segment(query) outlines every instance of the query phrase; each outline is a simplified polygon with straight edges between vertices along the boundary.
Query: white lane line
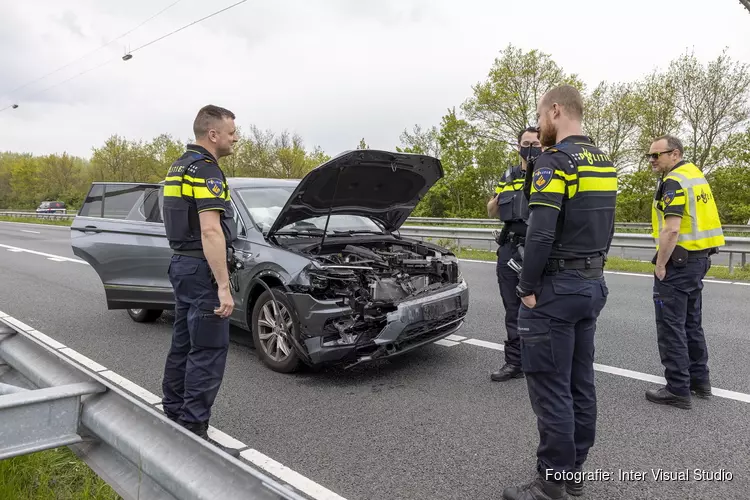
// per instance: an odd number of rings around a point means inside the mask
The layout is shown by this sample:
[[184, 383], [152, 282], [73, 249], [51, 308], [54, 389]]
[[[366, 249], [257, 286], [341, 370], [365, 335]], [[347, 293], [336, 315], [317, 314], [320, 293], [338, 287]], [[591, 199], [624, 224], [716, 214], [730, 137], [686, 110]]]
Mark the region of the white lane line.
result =
[[59, 342], [43, 333], [36, 330], [31, 330], [27, 332], [27, 333], [37, 339], [46, 344], [50, 347], [56, 350], [62, 349], [66, 347], [65, 345]]
[[[666, 384], [665, 378], [658, 376], [626, 369], [594, 363], [594, 370], [628, 378], [660, 384]], [[716, 396], [743, 402], [750, 403], [750, 394], [741, 393], [712, 387], [712, 393]], [[491, 349], [504, 351], [504, 345], [477, 339], [468, 339], [462, 342], [464, 344], [469, 344]]]
[[82, 260], [61, 256], [42, 252], [20, 248], [3, 244], [0, 244], [0, 247], [5, 248], [13, 252], [24, 252], [42, 256], [50, 258], [56, 260], [65, 261], [88, 265], [88, 263]]
[[434, 344], [450, 347], [460, 344], [457, 342], [444, 339], [440, 339], [442, 340], [435, 341]]
[[65, 260], [61, 258], [55, 257], [48, 257], [47, 259], [51, 261], [60, 262], [65, 262]]
[[110, 370], [104, 371], [99, 373], [99, 374], [139, 397], [151, 405], [161, 402], [161, 398], [142, 387], [114, 372]]
[[89, 358], [70, 348], [67, 347], [59, 350], [59, 351], [84, 366], [96, 372], [102, 372], [108, 369], [105, 367]]
[[22, 232], [34, 234], [41, 234], [41, 232], [37, 231], [27, 230], [21, 229], [20, 231]]
[[469, 344], [491, 349], [496, 350], [504, 351], [504, 345], [492, 342], [482, 340], [478, 339], [469, 339], [462, 342], [465, 344]]
[[[628, 276], [641, 277], [653, 279], [655, 277], [651, 274], [647, 274], [615, 271], [604, 271], [605, 274], [619, 275]], [[737, 282], [722, 280], [704, 279], [703, 282], [705, 283], [726, 284], [746, 286], [750, 286], [750, 283], [746, 282]], [[486, 264], [496, 265], [496, 261], [488, 261], [469, 259], [459, 259], [460, 262], [464, 262]]]
[[327, 489], [258, 451], [254, 449], [249, 449], [241, 452], [241, 457], [245, 459], [280, 479], [318, 500], [345, 500], [343, 497]]
[[467, 337], [452, 334], [444, 338], [447, 340], [453, 341], [455, 342], [459, 342], [465, 340]]
[[210, 438], [214, 440], [220, 444], [226, 447], [236, 449], [243, 449], [248, 448], [248, 445], [238, 440], [214, 427], [209, 425], [207, 432]]

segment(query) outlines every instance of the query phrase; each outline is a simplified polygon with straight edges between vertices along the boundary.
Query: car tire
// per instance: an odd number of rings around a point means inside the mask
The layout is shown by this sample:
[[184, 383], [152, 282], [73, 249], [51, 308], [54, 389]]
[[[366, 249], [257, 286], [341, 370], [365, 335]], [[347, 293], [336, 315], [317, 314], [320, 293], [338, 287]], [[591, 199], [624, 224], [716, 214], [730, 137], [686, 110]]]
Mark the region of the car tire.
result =
[[161, 317], [163, 310], [143, 309], [126, 309], [129, 315], [133, 321], [141, 323], [145, 323], [154, 322]]
[[[273, 332], [273, 326], [265, 320], [266, 314], [275, 321], [273, 300], [271, 295], [267, 289], [258, 298], [255, 302], [252, 313], [251, 322], [252, 336], [255, 347], [263, 363], [272, 370], [281, 373], [293, 373], [300, 367], [301, 361], [291, 342]], [[287, 325], [291, 330], [292, 335], [299, 335], [299, 326], [291, 313], [293, 306], [284, 293], [277, 289], [272, 289], [277, 302], [285, 319], [287, 319]]]

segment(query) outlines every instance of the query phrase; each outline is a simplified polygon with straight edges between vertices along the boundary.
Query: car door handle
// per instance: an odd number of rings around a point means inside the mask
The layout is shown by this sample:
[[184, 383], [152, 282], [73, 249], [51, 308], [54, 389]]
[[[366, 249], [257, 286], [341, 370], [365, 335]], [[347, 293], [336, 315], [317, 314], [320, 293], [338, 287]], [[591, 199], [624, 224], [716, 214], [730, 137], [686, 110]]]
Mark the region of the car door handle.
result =
[[83, 231], [83, 232], [88, 233], [98, 233], [102, 231], [95, 226], [91, 225], [84, 226]]

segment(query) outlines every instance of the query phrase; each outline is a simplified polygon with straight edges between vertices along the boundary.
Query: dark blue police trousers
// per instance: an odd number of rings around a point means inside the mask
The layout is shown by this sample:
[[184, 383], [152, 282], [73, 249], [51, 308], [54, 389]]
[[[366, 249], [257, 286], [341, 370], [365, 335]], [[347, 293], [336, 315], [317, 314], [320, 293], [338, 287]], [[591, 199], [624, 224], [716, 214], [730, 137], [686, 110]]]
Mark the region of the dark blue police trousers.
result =
[[661, 361], [665, 369], [666, 387], [669, 392], [679, 396], [690, 396], [690, 383], [709, 383], [708, 354], [702, 322], [702, 299], [703, 279], [711, 266], [709, 257], [688, 258], [685, 268], [676, 268], [671, 261], [667, 262], [665, 279], [661, 281], [654, 277], [653, 294], [658, 345]]
[[594, 364], [596, 320], [607, 302], [608, 290], [602, 270], [564, 270], [544, 277], [536, 291], [537, 305], [531, 309], [522, 304], [519, 313], [519, 331], [522, 368], [525, 374], [531, 405], [537, 417], [537, 424], [540, 440], [537, 452], [537, 468], [544, 478], [546, 473], [580, 470], [595, 440], [597, 413]]
[[219, 306], [218, 289], [212, 282], [209, 265], [205, 259], [181, 255], [173, 255], [168, 272], [175, 294], [175, 317], [171, 347], [166, 360], [162, 387], [163, 391], [163, 407], [166, 414], [172, 418], [178, 418], [185, 422], [205, 422], [209, 420], [212, 406], [219, 390], [224, 374], [229, 343], [229, 320], [215, 314], [213, 310]]
[[518, 316], [521, 300], [516, 294], [516, 290], [519, 280], [518, 274], [508, 267], [507, 263], [513, 256], [515, 246], [512, 242], [507, 242], [498, 248], [498, 257], [496, 269], [501, 298], [505, 310], [504, 323], [507, 336], [504, 342], [504, 352], [505, 362], [510, 365], [520, 366], [521, 362], [520, 345], [517, 328], [518, 328]]

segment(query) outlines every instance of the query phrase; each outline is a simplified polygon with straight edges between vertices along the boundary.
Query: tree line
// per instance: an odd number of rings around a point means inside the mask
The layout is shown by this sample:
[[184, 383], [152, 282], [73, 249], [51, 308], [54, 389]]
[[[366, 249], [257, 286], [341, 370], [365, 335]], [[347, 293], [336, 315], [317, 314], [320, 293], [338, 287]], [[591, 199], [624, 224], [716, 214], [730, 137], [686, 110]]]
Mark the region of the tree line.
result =
[[[518, 131], [535, 122], [537, 100], [550, 88], [564, 83], [576, 86], [585, 97], [584, 133], [611, 156], [619, 172], [618, 222], [650, 221], [651, 201], [656, 180], [643, 156], [654, 137], [667, 133], [680, 136], [686, 148], [686, 156], [703, 170], [712, 184], [724, 224], [746, 224], [750, 218], [750, 67], [732, 60], [726, 50], [704, 64], [688, 51], [671, 61], [665, 69], [653, 69], [639, 80], [626, 82], [602, 82], [589, 89], [575, 73], [567, 73], [550, 55], [534, 49], [526, 51], [510, 44], [498, 53], [484, 80], [473, 84], [468, 99], [448, 108], [438, 124], [417, 124], [401, 133], [394, 150], [429, 154], [441, 158], [446, 174], [417, 206], [414, 216], [455, 217], [486, 217], [486, 203], [503, 171], [519, 161], [515, 149]], [[182, 153], [185, 143], [168, 135], [161, 135], [148, 142], [128, 140], [116, 135], [94, 150], [90, 158], [72, 157], [66, 154], [41, 156], [8, 152], [0, 155], [0, 208], [34, 208], [41, 200], [61, 200], [75, 207], [79, 206], [91, 180], [153, 182], [161, 181], [168, 166]], [[227, 176], [299, 178], [331, 157], [318, 147], [307, 148], [300, 136], [285, 131], [279, 134], [253, 126], [241, 131], [235, 154], [221, 161]], [[368, 148], [364, 137], [355, 148]]]

